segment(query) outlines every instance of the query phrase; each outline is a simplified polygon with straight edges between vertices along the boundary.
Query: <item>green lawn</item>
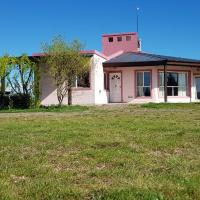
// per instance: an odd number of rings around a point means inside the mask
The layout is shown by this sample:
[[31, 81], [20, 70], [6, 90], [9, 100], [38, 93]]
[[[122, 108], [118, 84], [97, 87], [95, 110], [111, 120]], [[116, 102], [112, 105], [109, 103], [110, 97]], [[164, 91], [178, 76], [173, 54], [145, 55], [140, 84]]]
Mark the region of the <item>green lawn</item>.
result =
[[136, 199], [155, 200], [176, 199], [185, 200], [189, 199], [194, 200], [200, 200], [200, 104], [149, 104], [147, 105], [135, 105], [91, 107], [74, 107], [54, 110], [50, 112], [42, 112], [45, 110], [37, 110], [30, 112], [15, 111], [15, 113], [0, 113], [0, 199], [6, 199], [19, 200], [23, 199], [32, 200], [49, 199], [54, 200], [58, 199], [109, 200], [132, 200]]

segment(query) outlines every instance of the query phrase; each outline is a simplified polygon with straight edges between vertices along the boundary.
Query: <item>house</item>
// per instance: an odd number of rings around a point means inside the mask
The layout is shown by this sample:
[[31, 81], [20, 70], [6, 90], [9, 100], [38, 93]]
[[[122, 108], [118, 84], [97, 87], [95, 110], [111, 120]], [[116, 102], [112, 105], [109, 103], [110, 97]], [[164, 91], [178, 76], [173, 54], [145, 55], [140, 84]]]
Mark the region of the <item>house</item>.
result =
[[[73, 104], [78, 104], [82, 105], [93, 104], [122, 103], [141, 103], [156, 102], [154, 103], [164, 102], [183, 103], [196, 102], [200, 101], [200, 60], [196, 60], [158, 55], [147, 53], [141, 51], [141, 42], [137, 33], [125, 33], [121, 34], [113, 34], [103, 35], [103, 52], [101, 53], [97, 51], [82, 51], [83, 54], [91, 58], [91, 69], [87, 76], [81, 80], [77, 80], [74, 84], [73, 93]], [[44, 66], [40, 68], [41, 70], [41, 78], [40, 82], [41, 88], [41, 103], [44, 105], [58, 104], [55, 84], [48, 72], [48, 66]], [[64, 104], [67, 104], [67, 96], [64, 100]]]

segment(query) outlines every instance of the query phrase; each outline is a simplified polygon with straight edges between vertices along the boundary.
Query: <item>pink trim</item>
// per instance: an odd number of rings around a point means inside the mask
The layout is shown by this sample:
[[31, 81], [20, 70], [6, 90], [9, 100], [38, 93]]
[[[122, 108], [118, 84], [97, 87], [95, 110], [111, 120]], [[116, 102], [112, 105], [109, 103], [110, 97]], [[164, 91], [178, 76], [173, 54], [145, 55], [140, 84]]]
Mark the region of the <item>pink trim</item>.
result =
[[109, 34], [105, 34], [101, 35], [104, 37], [108, 37], [111, 36], [109, 37], [114, 36], [118, 36], [131, 35], [138, 35], [138, 33], [136, 32], [128, 32], [126, 33], [119, 33]]
[[85, 55], [90, 54], [94, 54], [99, 56], [107, 60], [108, 58], [108, 57], [104, 55], [105, 54], [98, 52], [100, 51], [94, 50], [85, 50], [80, 52], [83, 54], [87, 54]]
[[[80, 52], [82, 53], [80, 54], [86, 54], [84, 55], [91, 54], [93, 55], [94, 54], [99, 56], [107, 60], [108, 58], [108, 57], [101, 53], [96, 50], [85, 50]], [[33, 53], [32, 56], [37, 57], [43, 57], [47, 54], [41, 53]]]
[[[153, 90], [152, 83], [153, 85], [152, 76], [152, 69], [148, 69], [146, 70], [143, 69], [139, 70], [135, 70], [134, 77], [135, 75], [135, 99], [152, 99], [153, 98], [152, 93], [152, 88]], [[137, 72], [150, 72], [151, 86], [150, 85], [151, 91], [151, 96], [147, 97], [143, 96], [145, 97], [137, 97]]]

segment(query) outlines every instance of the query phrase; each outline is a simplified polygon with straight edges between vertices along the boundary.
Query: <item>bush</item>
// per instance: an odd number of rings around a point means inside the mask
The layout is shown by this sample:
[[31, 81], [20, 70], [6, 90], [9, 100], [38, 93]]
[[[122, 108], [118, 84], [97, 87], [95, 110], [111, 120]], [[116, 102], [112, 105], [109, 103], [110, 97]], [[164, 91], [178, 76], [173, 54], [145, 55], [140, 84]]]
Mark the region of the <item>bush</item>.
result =
[[17, 109], [21, 108], [22, 109], [26, 109], [30, 107], [31, 105], [31, 97], [28, 95], [15, 94], [11, 96], [10, 97], [10, 107], [13, 108]]
[[1, 94], [0, 95], [0, 109], [8, 109], [9, 108], [10, 100], [9, 95]]

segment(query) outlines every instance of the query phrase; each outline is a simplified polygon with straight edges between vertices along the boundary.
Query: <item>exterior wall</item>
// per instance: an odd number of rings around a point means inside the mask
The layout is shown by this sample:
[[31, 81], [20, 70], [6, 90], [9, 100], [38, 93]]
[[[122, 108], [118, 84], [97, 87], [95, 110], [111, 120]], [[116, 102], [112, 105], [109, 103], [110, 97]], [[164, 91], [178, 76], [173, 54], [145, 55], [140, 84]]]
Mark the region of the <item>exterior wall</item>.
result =
[[[79, 105], [100, 104], [104, 104], [108, 103], [107, 94], [106, 96], [106, 91], [104, 91], [104, 87], [103, 76], [104, 78], [102, 62], [106, 60], [97, 55], [93, 55], [91, 59], [90, 81], [90, 88], [74, 88], [72, 94], [72, 101], [73, 105]], [[53, 80], [48, 72], [48, 66], [42, 66], [40, 67], [41, 77], [40, 83], [41, 89], [41, 104], [47, 106], [52, 105], [56, 105], [58, 104], [56, 87]], [[63, 104], [68, 104], [68, 101], [67, 94], [63, 101]]]
[[[123, 103], [147, 103], [151, 102], [158, 103], [164, 102], [164, 97], [160, 97], [159, 94], [159, 80], [158, 76], [160, 70], [163, 71], [163, 66], [153, 67], [147, 67], [143, 66], [145, 67], [128, 67], [106, 68], [104, 69], [106, 73], [113, 72], [121, 72], [122, 74], [122, 93]], [[195, 73], [200, 75], [200, 70], [199, 72], [196, 68], [186, 67], [179, 67], [173, 66], [166, 69], [169, 71], [187, 71], [189, 75], [189, 96], [183, 97], [168, 97], [168, 102], [173, 103], [185, 103], [194, 102], [196, 94], [195, 93], [194, 77]], [[136, 94], [136, 72], [138, 71], [151, 71], [152, 75], [151, 80], [152, 89], [151, 87], [151, 97], [137, 97]]]
[[[103, 35], [103, 54], [107, 56], [111, 56], [111, 55], [121, 51], [126, 52], [130, 51], [137, 52], [138, 50], [138, 44], [139, 40], [138, 35], [137, 33], [128, 33], [124, 34], [119, 34]], [[126, 41], [126, 36], [131, 36], [131, 41]], [[118, 37], [122, 37], [122, 41], [119, 42], [117, 39]], [[107, 40], [111, 37], [113, 38], [113, 42], [109, 42], [109, 40]]]
[[96, 55], [94, 55], [93, 63], [94, 71], [93, 70], [94, 76], [94, 103], [97, 104], [106, 104], [108, 103], [108, 99], [107, 92], [104, 88], [104, 77], [103, 62], [105, 62], [105, 59]]

